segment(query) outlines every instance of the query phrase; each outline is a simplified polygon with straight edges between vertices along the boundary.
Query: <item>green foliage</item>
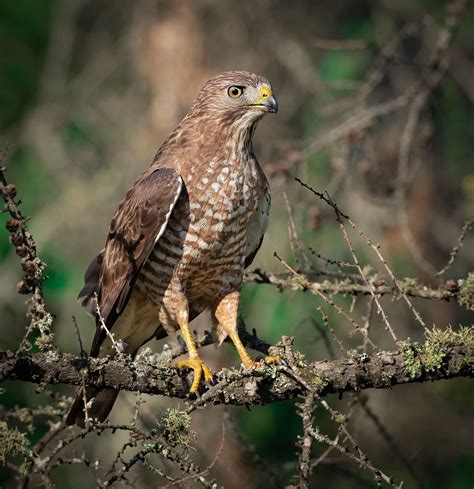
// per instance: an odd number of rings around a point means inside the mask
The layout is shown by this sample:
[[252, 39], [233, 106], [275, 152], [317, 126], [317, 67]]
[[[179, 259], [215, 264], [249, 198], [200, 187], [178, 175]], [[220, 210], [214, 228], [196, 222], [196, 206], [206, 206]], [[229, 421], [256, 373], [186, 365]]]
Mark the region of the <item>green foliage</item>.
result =
[[42, 255], [48, 266], [47, 269], [48, 278], [44, 283], [44, 288], [45, 294], [49, 297], [53, 295], [57, 296], [62, 295], [63, 291], [68, 289], [73, 279], [72, 275], [73, 271], [71, 267], [62, 258], [60, 250], [50, 249]]
[[[327, 83], [359, 80], [363, 79], [367, 66], [370, 61], [370, 54], [368, 50], [334, 50], [328, 52], [324, 57], [319, 71], [321, 80]], [[369, 18], [361, 16], [356, 16], [352, 12], [343, 23], [342, 28], [345, 39], [364, 39], [371, 40], [373, 36], [373, 27]]]
[[254, 406], [246, 410], [242, 410], [236, 413], [239, 420], [239, 430], [243, 430], [243, 436], [242, 445], [245, 446], [249, 442], [256, 447], [258, 453], [271, 460], [273, 464], [279, 463], [287, 460], [288, 454], [294, 452], [294, 442], [296, 437], [301, 431], [301, 420], [295, 412], [295, 401], [288, 401], [265, 406]]

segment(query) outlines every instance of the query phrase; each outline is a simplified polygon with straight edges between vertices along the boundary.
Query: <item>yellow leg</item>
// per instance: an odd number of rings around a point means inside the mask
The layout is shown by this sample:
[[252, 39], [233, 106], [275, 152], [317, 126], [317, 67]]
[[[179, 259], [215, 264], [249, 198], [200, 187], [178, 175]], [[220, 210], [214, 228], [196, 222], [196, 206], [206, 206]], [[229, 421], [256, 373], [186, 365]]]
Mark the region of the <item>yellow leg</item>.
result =
[[254, 366], [254, 363], [247, 352], [238, 335], [237, 331], [232, 331], [229, 335], [240, 357], [242, 363], [245, 369], [248, 369]]
[[[215, 316], [222, 328], [228, 335], [231, 339], [238, 353], [242, 363], [245, 369], [249, 369], [253, 367], [258, 366], [258, 362], [253, 361], [247, 352], [237, 332], [238, 310], [240, 297], [238, 292], [232, 292], [223, 298], [219, 303], [215, 310]], [[280, 361], [277, 356], [268, 356], [264, 359], [266, 363], [278, 364]]]
[[234, 344], [243, 365], [246, 370], [254, 366], [254, 362], [250, 357], [241, 341], [237, 331], [238, 311], [240, 297], [239, 292], [234, 291], [222, 298], [215, 310], [215, 316], [222, 328], [229, 336]]
[[181, 329], [185, 343], [188, 349], [189, 357], [187, 360], [178, 361], [175, 366], [179, 369], [193, 369], [194, 373], [194, 377], [190, 392], [193, 393], [198, 391], [200, 384], [202, 375], [204, 372], [204, 378], [206, 382], [210, 382], [213, 378], [213, 374], [200, 358], [193, 340], [188, 323], [185, 321], [180, 324]]

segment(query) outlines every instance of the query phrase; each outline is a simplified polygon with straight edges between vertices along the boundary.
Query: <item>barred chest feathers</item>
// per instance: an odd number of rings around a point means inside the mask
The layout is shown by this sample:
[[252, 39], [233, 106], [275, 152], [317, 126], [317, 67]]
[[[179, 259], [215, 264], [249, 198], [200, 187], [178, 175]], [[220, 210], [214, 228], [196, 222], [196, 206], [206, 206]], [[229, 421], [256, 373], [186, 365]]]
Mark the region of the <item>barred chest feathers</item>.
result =
[[235, 159], [225, 162], [211, 161], [205, 170], [199, 173], [191, 171], [185, 180], [185, 184], [189, 182], [189, 216], [190, 222], [188, 232], [184, 241], [190, 245], [190, 254], [194, 255], [192, 243], [196, 243], [201, 259], [208, 255], [210, 259], [216, 251], [221, 257], [223, 251], [229, 251], [233, 254], [243, 258], [253, 251], [258, 245], [258, 240], [255, 244], [252, 235], [259, 239], [267, 223], [270, 200], [267, 181], [254, 156], [249, 155], [240, 162]]

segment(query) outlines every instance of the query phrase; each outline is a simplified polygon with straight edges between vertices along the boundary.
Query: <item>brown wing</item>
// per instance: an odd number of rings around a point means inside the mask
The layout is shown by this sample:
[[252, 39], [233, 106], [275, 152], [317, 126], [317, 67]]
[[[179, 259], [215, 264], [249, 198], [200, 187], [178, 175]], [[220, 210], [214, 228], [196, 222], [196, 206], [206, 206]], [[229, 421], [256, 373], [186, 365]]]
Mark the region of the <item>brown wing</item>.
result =
[[[145, 173], [126, 194], [112, 220], [105, 248], [93, 261], [86, 271], [84, 287], [80, 294], [86, 307], [90, 302], [86, 294], [91, 291], [98, 294], [101, 315], [110, 329], [126, 305], [138, 273], [151, 252], [155, 244], [165, 231], [167, 224], [181, 192], [183, 184], [181, 177], [176, 170], [163, 168]], [[91, 350], [91, 355], [97, 354], [104, 335], [99, 329], [94, 338]], [[94, 284], [96, 277], [99, 281]]]
[[104, 318], [108, 318], [109, 314], [113, 312], [119, 314], [123, 309], [133, 280], [151, 252], [156, 242], [164, 232], [168, 222], [182, 189], [182, 180], [177, 170], [163, 168], [144, 175], [138, 180], [125, 196], [112, 220], [105, 248], [99, 283], [99, 297], [101, 312]]

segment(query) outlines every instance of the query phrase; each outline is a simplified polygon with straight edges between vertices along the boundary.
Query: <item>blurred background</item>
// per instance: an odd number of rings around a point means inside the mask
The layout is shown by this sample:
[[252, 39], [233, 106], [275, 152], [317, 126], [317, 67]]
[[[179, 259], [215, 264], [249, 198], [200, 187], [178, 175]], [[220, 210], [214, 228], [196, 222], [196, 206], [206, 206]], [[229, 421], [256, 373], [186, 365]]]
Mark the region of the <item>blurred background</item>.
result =
[[[0, 2], [0, 131], [9, 181], [16, 184], [42, 259], [47, 262], [46, 301], [55, 316], [54, 335], [61, 352], [80, 352], [71, 316], [76, 316], [84, 343], [89, 346], [95, 327], [75, 301], [86, 265], [103, 246], [111, 217], [124, 193], [149, 164], [162, 141], [185, 114], [199, 88], [209, 77], [228, 69], [245, 69], [268, 77], [281, 107], [277, 116], [267, 116], [255, 132], [255, 151], [271, 182], [273, 199], [270, 226], [254, 266], [273, 272], [285, 271], [273, 255], [275, 250], [294, 267], [303, 265], [294, 255], [287, 232], [290, 215], [298, 234], [306, 267], [327, 268], [311, 250], [331, 259], [351, 260], [331, 209], [294, 181], [295, 176], [334, 199], [381, 249], [397, 277], [412, 277], [435, 288], [448, 278], [461, 279], [474, 267], [474, 236], [468, 235], [456, 261], [440, 281], [435, 275], [447, 262], [465, 221], [474, 215], [474, 4], [466, 2], [452, 39], [445, 40], [448, 2], [433, 0], [346, 0], [289, 2], [282, 0], [235, 1], [225, 0], [120, 0], [20, 0]], [[467, 379], [401, 386], [389, 391], [367, 391], [363, 398], [394, 443], [388, 443], [362, 406], [357, 408], [349, 424], [353, 434], [374, 463], [408, 487], [468, 489], [474, 484], [474, 393]], [[292, 401], [253, 409], [229, 408], [232, 429], [227, 428], [224, 453], [212, 471], [224, 487], [275, 487], [289, 483], [296, 468], [295, 443], [302, 426]], [[242, 312], [248, 326], [269, 342], [277, 342], [281, 335], [295, 335], [295, 344], [311, 361], [330, 357], [320, 333], [319, 298], [299, 290], [279, 290], [272, 286], [249, 283], [244, 286]], [[0, 350], [14, 349], [25, 332], [24, 298], [15, 292], [22, 271], [5, 232], [0, 232]], [[315, 487], [375, 487], [372, 478], [343, 458], [336, 456], [315, 468]], [[198, 458], [211, 462], [220, 443], [223, 409], [210, 407], [193, 418]], [[428, 326], [471, 325], [474, 317], [455, 303], [415, 300]], [[403, 303], [386, 298], [382, 301], [399, 337], [423, 341], [422, 332]], [[7, 384], [1, 403], [28, 407], [47, 402], [31, 385]], [[95, 483], [77, 467], [58, 468], [55, 475], [59, 488], [73, 488]], [[125, 439], [103, 436], [75, 448], [106, 459]], [[208, 346], [203, 353], [214, 370], [239, 363], [232, 348], [225, 344], [217, 351]], [[110, 419], [117, 421], [131, 414], [134, 396], [122, 393]], [[333, 326], [349, 349], [358, 345], [333, 310], [326, 311]], [[380, 347], [395, 349], [377, 316], [372, 326], [372, 338]], [[361, 263], [380, 269], [375, 256], [362, 240], [354, 242]], [[137, 487], [155, 487], [155, 477], [143, 469], [136, 472]], [[316, 421], [321, 430], [335, 435], [326, 411], [316, 410]], [[147, 399], [152, 414], [179, 403], [164, 399]], [[34, 444], [47, 429], [44, 419], [27, 435]], [[12, 474], [0, 466], [0, 486], [13, 488]], [[354, 304], [354, 314], [365, 315], [366, 301]], [[341, 410], [351, 399], [328, 399]], [[351, 297], [336, 298], [341, 307], [350, 307]], [[326, 447], [314, 446], [316, 459]], [[71, 386], [57, 390], [72, 395]], [[159, 351], [164, 342], [148, 345]]]

